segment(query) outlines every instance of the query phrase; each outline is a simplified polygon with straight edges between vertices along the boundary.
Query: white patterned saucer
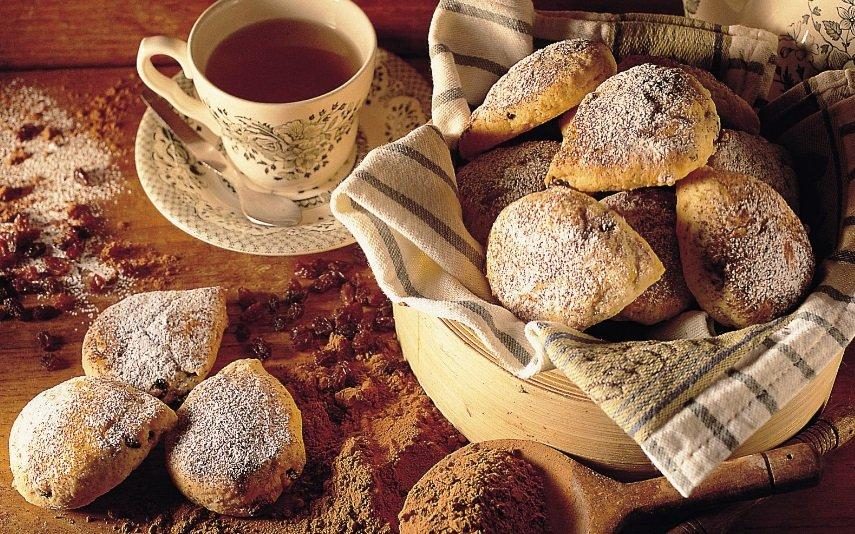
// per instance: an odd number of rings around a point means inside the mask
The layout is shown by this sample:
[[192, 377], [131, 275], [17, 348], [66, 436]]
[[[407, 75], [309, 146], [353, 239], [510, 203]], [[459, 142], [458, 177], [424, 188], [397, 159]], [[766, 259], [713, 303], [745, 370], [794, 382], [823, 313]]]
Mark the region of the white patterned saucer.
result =
[[[199, 165], [180, 142], [165, 129], [149, 109], [143, 116], [137, 134], [135, 148], [135, 162], [141, 185], [156, 208], [174, 225], [198, 239], [225, 249], [257, 255], [286, 256], [309, 254], [335, 249], [355, 242], [353, 235], [330, 214], [329, 203], [330, 192], [371, 149], [398, 139], [427, 121], [430, 107], [431, 86], [423, 77], [402, 59], [382, 49], [377, 51], [377, 62], [371, 91], [359, 115], [359, 128], [355, 153], [331, 181], [306, 192], [298, 202], [303, 208], [303, 221], [299, 226], [280, 228], [263, 227], [252, 224], [241, 214], [233, 188]], [[206, 140], [218, 143], [218, 139], [205, 128], [189, 120]], [[192, 90], [192, 83], [179, 75], [178, 82], [188, 91]]]

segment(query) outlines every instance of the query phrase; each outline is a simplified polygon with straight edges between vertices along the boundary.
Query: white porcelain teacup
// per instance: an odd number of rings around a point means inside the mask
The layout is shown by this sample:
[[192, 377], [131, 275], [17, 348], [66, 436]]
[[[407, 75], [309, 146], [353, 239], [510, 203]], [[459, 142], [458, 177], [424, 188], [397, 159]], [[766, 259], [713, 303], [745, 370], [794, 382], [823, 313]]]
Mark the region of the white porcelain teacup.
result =
[[851, 67], [855, 58], [855, 0], [684, 0], [684, 7], [687, 16], [726, 25], [738, 24], [766, 29], [780, 36], [778, 70], [771, 97], [821, 71]]
[[[137, 70], [144, 83], [167, 100], [179, 111], [204, 125], [221, 138], [227, 154], [237, 167], [261, 190], [275, 192], [295, 199], [303, 196], [303, 192], [330, 180], [354, 151], [357, 133], [358, 112], [369, 92], [373, 77], [376, 48], [376, 36], [370, 21], [361, 9], [350, 0], [219, 0], [207, 9], [194, 24], [187, 41], [165, 36], [148, 37], [142, 40], [137, 57]], [[249, 101], [229, 94], [210, 82], [204, 75], [206, 64], [217, 45], [234, 32], [256, 22], [280, 18], [301, 20], [322, 24], [339, 33], [355, 46], [360, 66], [354, 75], [341, 86], [317, 97], [295, 102], [271, 103]], [[160, 73], [150, 59], [156, 55], [165, 55], [177, 60], [187, 78], [193, 81], [198, 98], [186, 94], [175, 81]]]

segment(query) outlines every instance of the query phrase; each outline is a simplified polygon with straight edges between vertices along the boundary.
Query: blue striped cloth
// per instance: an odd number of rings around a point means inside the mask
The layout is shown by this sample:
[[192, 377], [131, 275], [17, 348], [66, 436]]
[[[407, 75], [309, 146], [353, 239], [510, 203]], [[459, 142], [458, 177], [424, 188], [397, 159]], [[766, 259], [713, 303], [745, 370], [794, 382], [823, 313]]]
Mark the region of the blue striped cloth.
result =
[[766, 107], [762, 115], [767, 137], [787, 147], [798, 163], [807, 216], [815, 248], [824, 259], [813, 294], [793, 313], [771, 323], [716, 336], [706, 330], [706, 315], [694, 311], [657, 330], [666, 341], [607, 343], [555, 323], [524, 323], [494, 301], [484, 275], [484, 251], [463, 226], [451, 153], [470, 113], [504, 71], [542, 42], [571, 37], [602, 38], [618, 56], [642, 53], [666, 54], [709, 69], [747, 100], [763, 99], [771, 83], [776, 39], [765, 31], [739, 27], [721, 27], [677, 17], [650, 15], [612, 15], [575, 12], [535, 13], [530, 1], [440, 0], [428, 35], [434, 81], [432, 124], [423, 126], [396, 142], [374, 150], [333, 194], [332, 209], [363, 247], [381, 288], [393, 301], [466, 325], [509, 371], [524, 379], [553, 366], [558, 367], [631, 436], [682, 495], [686, 495], [839, 354], [855, 336], [855, 204], [850, 179], [855, 173], [855, 88], [853, 71], [832, 71], [805, 82]]

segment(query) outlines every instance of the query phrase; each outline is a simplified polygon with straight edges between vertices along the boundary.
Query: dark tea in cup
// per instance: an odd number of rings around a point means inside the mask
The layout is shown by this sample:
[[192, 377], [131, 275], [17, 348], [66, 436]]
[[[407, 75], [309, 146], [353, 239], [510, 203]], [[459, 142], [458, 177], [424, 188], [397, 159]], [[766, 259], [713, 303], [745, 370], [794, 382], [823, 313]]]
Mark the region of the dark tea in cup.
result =
[[345, 36], [318, 22], [281, 18], [261, 21], [244, 27], [225, 37], [213, 50], [204, 69], [204, 74], [211, 83], [233, 96], [254, 102], [271, 103], [297, 102], [325, 94], [344, 84], [359, 70], [361, 63], [357, 49]]

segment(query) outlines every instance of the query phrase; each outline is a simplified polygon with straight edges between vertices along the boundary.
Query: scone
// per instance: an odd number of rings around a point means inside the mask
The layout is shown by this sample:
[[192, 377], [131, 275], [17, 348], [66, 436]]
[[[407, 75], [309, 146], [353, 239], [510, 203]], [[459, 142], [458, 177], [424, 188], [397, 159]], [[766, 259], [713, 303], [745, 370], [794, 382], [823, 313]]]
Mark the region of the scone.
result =
[[665, 269], [649, 245], [617, 214], [591, 197], [566, 187], [554, 187], [522, 198], [503, 209], [490, 233], [487, 250], [487, 277], [494, 295], [506, 308], [524, 321], [542, 320], [559, 322], [578, 330], [583, 330], [617, 314], [660, 278]]
[[622, 216], [627, 222], [651, 247], [664, 266], [665, 271], [661, 278], [618, 314], [614, 319], [634, 321], [641, 324], [650, 325], [672, 318], [690, 307], [694, 300], [687, 286], [683, 275], [676, 235], [676, 197], [672, 190], [664, 188], [651, 188], [618, 193], [605, 198], [601, 202]]
[[707, 166], [677, 184], [677, 232], [683, 269], [687, 284], [700, 306], [718, 322], [727, 326], [741, 327], [767, 322], [782, 315], [798, 304], [808, 290], [815, 269], [815, 259], [804, 226], [784, 200], [772, 187], [750, 176], [711, 169]]
[[166, 465], [172, 480], [186, 497], [201, 506], [218, 513], [237, 516], [250, 516], [274, 502], [302, 471], [306, 458], [302, 437], [301, 415], [287, 389], [263, 368], [260, 360], [246, 359], [233, 362], [192, 390], [177, 412], [179, 423], [166, 440]]
[[623, 58], [618, 66], [618, 71], [624, 71], [635, 66], [646, 63], [650, 63], [666, 67], [680, 68], [697, 78], [702, 85], [708, 89], [714, 102], [723, 126], [755, 134], [760, 133], [760, 121], [758, 115], [749, 104], [726, 85], [714, 77], [709, 71], [681, 63], [669, 58], [659, 56], [637, 55], [632, 55]]
[[713, 151], [713, 143], [719, 132], [719, 119], [709, 92], [691, 75], [680, 69], [644, 64], [615, 75], [604, 82], [582, 101], [568, 127], [561, 147], [551, 165], [546, 184], [563, 183], [582, 191], [620, 191], [652, 186], [671, 185], [706, 163]]
[[82, 349], [84, 370], [87, 375], [109, 378], [124, 382], [170, 403], [186, 394], [209, 373], [214, 363], [227, 323], [225, 291], [217, 286], [183, 291], [157, 291], [132, 295], [104, 310], [95, 320], [85, 336]]
[[706, 165], [716, 169], [749, 175], [766, 183], [776, 190], [787, 202], [794, 211], [799, 212], [799, 194], [797, 177], [792, 167], [791, 159], [783, 147], [771, 143], [762, 137], [743, 132], [723, 129], [715, 145], [716, 151]]
[[72, 509], [85, 506], [121, 483], [143, 460], [159, 441], [160, 437], [176, 423], [176, 415], [168, 406], [151, 396], [120, 382], [92, 377], [75, 377], [39, 394], [26, 405], [13, 423], [9, 438], [9, 452], [14, 488], [29, 502], [38, 506], [55, 509]]
[[585, 95], [592, 91], [604, 80], [616, 72], [616, 62], [609, 48], [603, 42], [580, 39], [573, 39], [558, 42], [536, 51], [518, 62], [489, 89], [482, 105], [475, 109], [459, 141], [458, 147], [461, 155], [468, 159], [551, 120], [565, 111], [578, 105]]
[[512, 202], [528, 194], [545, 189], [544, 180], [551, 161], [560, 146], [559, 141], [544, 140], [523, 142], [517, 145], [497, 148], [481, 155], [457, 171], [458, 194], [461, 204], [464, 224], [476, 240], [485, 246], [491, 228], [496, 218], [503, 208]]

